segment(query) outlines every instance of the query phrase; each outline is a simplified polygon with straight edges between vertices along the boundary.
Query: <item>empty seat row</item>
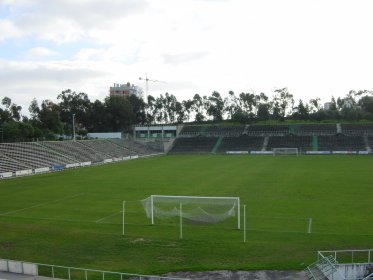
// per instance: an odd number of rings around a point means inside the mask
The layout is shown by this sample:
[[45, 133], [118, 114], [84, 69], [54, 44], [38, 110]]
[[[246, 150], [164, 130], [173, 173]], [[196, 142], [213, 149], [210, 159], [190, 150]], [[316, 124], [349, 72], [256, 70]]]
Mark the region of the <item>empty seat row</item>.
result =
[[369, 135], [367, 134], [373, 135], [373, 124], [341, 124], [342, 133], [346, 135]]
[[287, 125], [250, 125], [246, 130], [246, 131], [248, 135], [259, 136], [278, 135], [285, 135], [289, 133], [289, 126]]
[[316, 124], [308, 124], [304, 125], [297, 125], [293, 126], [294, 133], [298, 135], [333, 135], [337, 134], [337, 128], [336, 124], [320, 124], [322, 125]]
[[156, 145], [150, 147], [131, 141], [118, 139], [113, 141], [105, 140], [64, 141], [49, 141], [22, 143], [6, 143], [0, 144], [0, 173], [9, 172], [26, 169], [35, 169], [43, 167], [49, 167], [84, 162], [90, 162], [95, 163], [104, 161], [105, 159], [120, 158], [135, 155], [147, 155], [161, 152], [155, 149]]
[[170, 152], [171, 154], [180, 153], [207, 153], [211, 152], [215, 145], [218, 139], [218, 137], [193, 137], [189, 138], [177, 138], [174, 143], [172, 150]]
[[300, 152], [301, 151], [308, 151], [312, 149], [312, 137], [310, 136], [298, 136], [289, 135], [285, 136], [275, 136], [269, 137], [268, 145], [267, 146], [267, 150], [271, 150], [274, 148], [298, 148]]
[[47, 166], [62, 165], [76, 162], [74, 159], [67, 156], [46, 148], [38, 143], [7, 143], [3, 144], [0, 144], [0, 151], [3, 155], [20, 163], [20, 164], [28, 166], [32, 168], [47, 167]]
[[207, 126], [205, 130], [205, 135], [208, 136], [240, 136], [244, 132], [245, 126], [241, 125], [236, 125], [238, 126]]
[[361, 136], [351, 136], [339, 135], [337, 136], [318, 136], [318, 150], [323, 151], [364, 151], [366, 150], [366, 146], [364, 142], [364, 138]]
[[243, 135], [239, 137], [224, 137], [222, 140], [221, 144], [218, 149], [218, 152], [220, 152], [224, 153], [230, 151], [260, 151], [263, 147], [264, 141], [264, 137], [256, 136], [251, 136]]

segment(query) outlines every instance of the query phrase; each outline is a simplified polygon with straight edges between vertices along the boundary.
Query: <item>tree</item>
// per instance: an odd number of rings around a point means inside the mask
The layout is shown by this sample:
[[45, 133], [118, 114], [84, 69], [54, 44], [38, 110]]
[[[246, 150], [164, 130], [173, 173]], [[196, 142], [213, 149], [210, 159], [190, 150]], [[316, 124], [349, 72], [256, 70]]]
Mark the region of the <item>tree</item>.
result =
[[183, 123], [187, 118], [185, 109], [184, 105], [185, 105], [184, 101], [183, 103], [177, 101], [175, 105], [175, 110], [177, 123]]
[[373, 114], [373, 96], [365, 96], [360, 99], [358, 104], [359, 104], [364, 111], [369, 113]]
[[258, 105], [257, 114], [257, 118], [260, 120], [269, 120], [270, 116], [270, 112], [269, 111], [270, 105], [266, 103], [262, 103]]
[[[91, 104], [89, 112], [90, 112], [88, 119], [90, 120], [90, 122], [87, 127], [88, 130], [94, 132], [102, 132], [106, 131], [107, 113], [105, 106], [105, 104], [99, 100], [96, 100], [95, 102]], [[69, 130], [72, 131], [72, 125]]]
[[239, 96], [239, 101], [241, 109], [241, 110], [246, 112], [253, 118], [256, 112], [255, 112], [259, 97], [253, 93], [246, 93], [242, 92]]
[[282, 88], [280, 89], [276, 89], [275, 92], [274, 100], [276, 105], [276, 110], [279, 109], [279, 115], [283, 120], [287, 114], [291, 114], [293, 108], [294, 102], [293, 95], [289, 93], [288, 89], [286, 88]]
[[155, 122], [155, 115], [156, 111], [155, 106], [155, 101], [156, 101], [154, 97], [150, 95], [148, 95], [147, 98], [146, 110], [147, 110], [146, 117], [146, 121], [149, 125], [150, 124]]
[[134, 115], [135, 119], [134, 120], [135, 124], [142, 124], [146, 123], [145, 107], [145, 103], [144, 100], [136, 95], [132, 94], [131, 93], [128, 97], [128, 99], [131, 105]]
[[267, 95], [265, 93], [261, 92], [257, 97], [257, 118], [260, 120], [269, 120], [270, 116], [270, 111], [271, 105], [268, 101], [269, 99]]
[[206, 102], [207, 108], [207, 114], [211, 116], [211, 118], [212, 116], [214, 121], [219, 121], [223, 120], [223, 113], [225, 108], [225, 104], [224, 101], [221, 96], [217, 91], [214, 91], [211, 96], [207, 98], [207, 104]]
[[20, 121], [21, 117], [21, 113], [22, 107], [14, 103], [12, 103], [12, 100], [8, 97], [4, 97], [2, 100], [2, 105], [6, 106], [5, 107], [5, 110], [1, 109], [0, 114], [0, 120], [1, 122], [12, 121], [10, 120], [16, 121]]
[[105, 130], [108, 131], [116, 131], [114, 132], [128, 131], [133, 123], [133, 121], [135, 118], [131, 105], [128, 99], [120, 96], [110, 96], [105, 99], [105, 108], [107, 112], [106, 119], [106, 125]]
[[2, 105], [3, 105], [8, 109], [10, 107], [11, 103], [11, 99], [8, 97], [4, 97], [2, 100]]
[[226, 107], [225, 109], [228, 114], [228, 118], [231, 119], [232, 119], [234, 114], [240, 110], [242, 111], [239, 104], [239, 99], [235, 94], [233, 91], [229, 91], [228, 96], [225, 101]]
[[204, 109], [204, 103], [203, 99], [199, 94], [195, 94], [193, 98], [193, 103], [192, 108], [195, 113], [195, 121], [197, 122], [201, 122], [205, 120]]
[[182, 103], [184, 119], [183, 121], [189, 121], [191, 112], [192, 112], [193, 108], [193, 100], [189, 100], [191, 99], [182, 101]]
[[31, 102], [31, 103], [28, 110], [29, 110], [30, 113], [33, 120], [37, 120], [39, 119], [40, 109], [37, 101], [35, 97]]
[[[60, 109], [58, 105], [54, 103], [49, 100], [45, 100], [42, 102], [41, 109], [39, 114], [39, 118], [41, 123], [42, 128], [53, 132], [59, 134], [63, 134], [63, 125], [60, 118]], [[48, 131], [47, 134], [51, 134]]]
[[78, 127], [86, 127], [90, 121], [87, 119], [89, 108], [90, 110], [91, 104], [87, 94], [82, 92], [77, 93], [68, 89], [58, 95], [57, 99], [60, 100], [59, 106], [60, 108], [60, 117], [62, 122], [68, 123], [72, 123], [72, 117], [75, 113], [75, 121]]
[[321, 102], [320, 98], [317, 97], [313, 99], [310, 99], [309, 103], [310, 105], [309, 107], [310, 113], [314, 113], [319, 111], [321, 109], [321, 105], [320, 101]]
[[300, 99], [297, 107], [295, 107], [295, 112], [293, 112], [293, 118], [303, 120], [308, 120], [309, 118], [309, 108], [307, 104], [305, 105], [304, 105], [302, 100]]
[[[178, 101], [177, 100], [175, 96], [166, 92], [164, 98], [161, 99], [161, 100], [163, 104], [162, 108], [163, 110], [164, 122], [167, 123], [167, 122], [174, 123], [176, 119], [176, 105]], [[178, 109], [182, 110], [182, 106]]]

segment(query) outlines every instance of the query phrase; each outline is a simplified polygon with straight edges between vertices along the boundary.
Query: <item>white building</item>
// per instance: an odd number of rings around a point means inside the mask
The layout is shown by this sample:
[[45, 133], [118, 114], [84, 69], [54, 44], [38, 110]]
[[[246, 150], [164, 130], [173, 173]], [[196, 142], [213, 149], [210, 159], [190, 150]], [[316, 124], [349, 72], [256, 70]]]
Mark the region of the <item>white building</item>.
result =
[[110, 96], [129, 96], [130, 94], [134, 94], [140, 97], [142, 96], [142, 92], [141, 88], [138, 87], [132, 84], [132, 85], [128, 82], [125, 84], [116, 84], [115, 82], [113, 87], [110, 87]]
[[332, 102], [328, 102], [324, 103], [324, 110], [329, 110], [331, 108]]

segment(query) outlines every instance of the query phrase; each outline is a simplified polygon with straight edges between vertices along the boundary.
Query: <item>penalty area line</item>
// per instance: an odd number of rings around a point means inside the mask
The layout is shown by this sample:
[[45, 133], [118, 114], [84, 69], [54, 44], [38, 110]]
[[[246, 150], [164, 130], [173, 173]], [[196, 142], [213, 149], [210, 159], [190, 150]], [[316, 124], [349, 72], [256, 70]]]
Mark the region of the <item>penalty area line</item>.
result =
[[52, 203], [62, 201], [68, 199], [77, 197], [85, 194], [86, 193], [82, 193], [71, 196], [67, 196], [60, 199], [58, 199], [41, 203], [31, 206], [15, 210], [9, 211], [4, 213], [0, 213], [0, 215], [6, 216], [7, 215], [19, 212], [30, 209], [46, 205]]
[[123, 212], [124, 211], [118, 211], [120, 212], [116, 212], [112, 214], [99, 219], [94, 222], [99, 223], [100, 223], [105, 220], [115, 216]]

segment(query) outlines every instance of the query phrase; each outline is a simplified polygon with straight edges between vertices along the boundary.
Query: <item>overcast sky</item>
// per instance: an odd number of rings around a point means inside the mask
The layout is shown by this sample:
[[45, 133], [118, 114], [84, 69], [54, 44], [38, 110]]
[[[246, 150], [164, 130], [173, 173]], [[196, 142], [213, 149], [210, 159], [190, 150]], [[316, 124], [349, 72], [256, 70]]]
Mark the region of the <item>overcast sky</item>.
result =
[[367, 0], [187, 0], [0, 0], [0, 97], [8, 96], [16, 103], [23, 106], [24, 115], [34, 96], [39, 102], [44, 99], [54, 100], [61, 91], [69, 88], [87, 93], [92, 101], [105, 98], [112, 83], [130, 83], [146, 88], [144, 82], [139, 80], [139, 76], [164, 81], [168, 83], [149, 83], [149, 94], [156, 95], [167, 92], [172, 93], [179, 99], [191, 98], [194, 94], [208, 95], [215, 90], [226, 96], [229, 90], [236, 92], [264, 92], [271, 96], [274, 89], [287, 87], [297, 100], [301, 98], [307, 101], [316, 96], [327, 102], [331, 96], [343, 96], [350, 90], [373, 89], [373, 1]]

